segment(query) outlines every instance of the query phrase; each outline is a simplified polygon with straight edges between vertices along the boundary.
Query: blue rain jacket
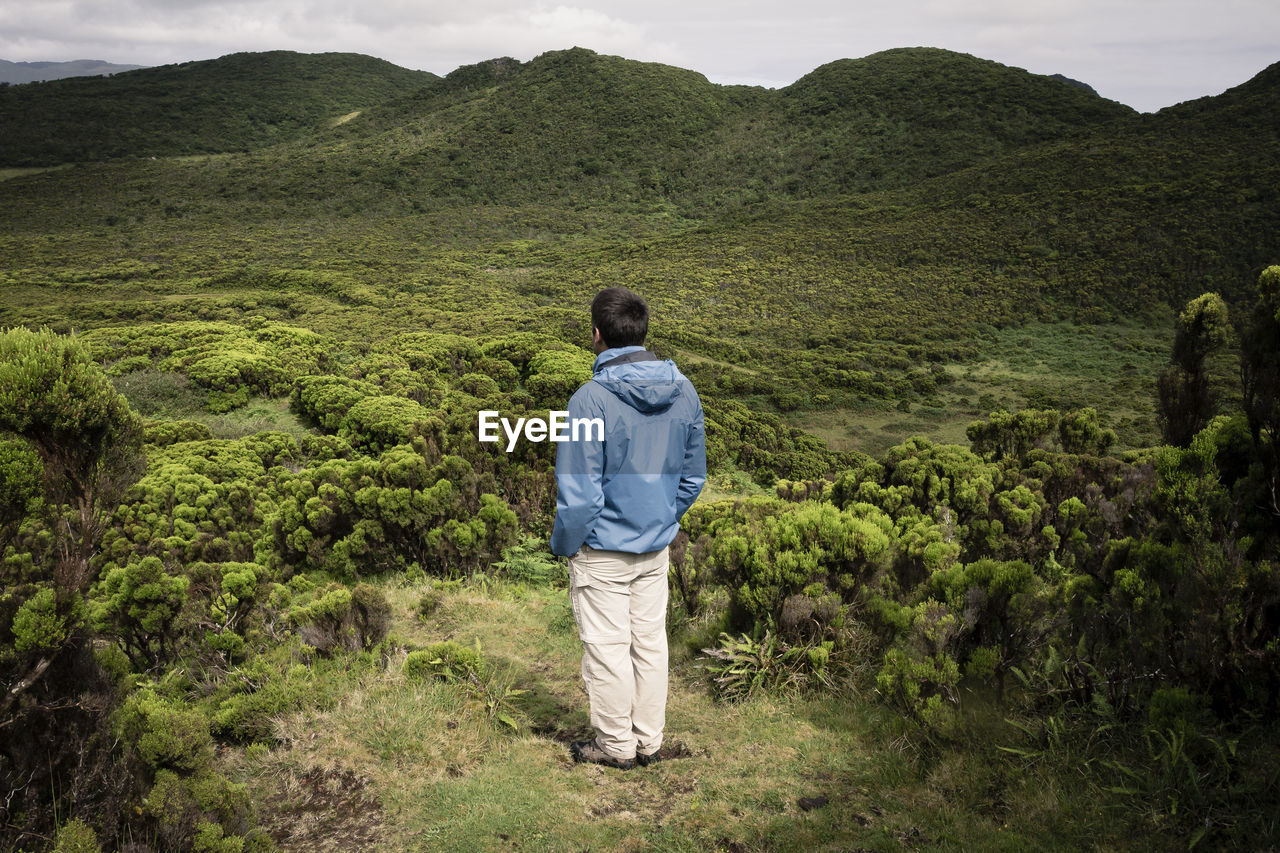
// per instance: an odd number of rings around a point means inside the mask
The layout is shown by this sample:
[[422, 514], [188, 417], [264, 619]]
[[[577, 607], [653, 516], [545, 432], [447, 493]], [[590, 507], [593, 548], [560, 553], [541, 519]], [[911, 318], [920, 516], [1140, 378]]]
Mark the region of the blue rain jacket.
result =
[[584, 543], [593, 549], [645, 554], [666, 547], [679, 531], [679, 520], [701, 491], [707, 474], [703, 409], [695, 389], [670, 360], [632, 362], [601, 369], [603, 364], [621, 355], [644, 350], [641, 346], [608, 349], [595, 358], [593, 379], [575, 391], [567, 406], [570, 425], [576, 419], [602, 418], [604, 425], [604, 441], [593, 430], [580, 431], [578, 439], [558, 443], [556, 456], [557, 508], [550, 544], [553, 554], [571, 557]]

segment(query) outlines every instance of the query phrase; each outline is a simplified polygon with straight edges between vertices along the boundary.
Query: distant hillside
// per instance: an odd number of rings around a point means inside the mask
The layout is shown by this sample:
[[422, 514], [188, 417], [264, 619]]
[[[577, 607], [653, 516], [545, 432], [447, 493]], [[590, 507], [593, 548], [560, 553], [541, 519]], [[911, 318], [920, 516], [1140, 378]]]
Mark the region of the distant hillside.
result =
[[[379, 221], [406, 227], [416, 242], [483, 241], [486, 234], [581, 237], [585, 221], [667, 237], [626, 262], [637, 276], [686, 286], [699, 269], [719, 269], [725, 256], [738, 259], [726, 286], [742, 287], [743, 276], [782, 293], [804, 265], [815, 288], [850, 292], [850, 282], [883, 275], [900, 294], [921, 294], [913, 315], [892, 314], [882, 322], [948, 332], [973, 321], [1009, 323], [1040, 316], [1123, 317], [1155, 303], [1175, 304], [1210, 289], [1237, 296], [1250, 293], [1260, 268], [1280, 257], [1280, 207], [1273, 202], [1280, 169], [1280, 65], [1219, 96], [1144, 115], [1061, 81], [949, 51], [907, 48], [825, 65], [783, 90], [715, 85], [693, 71], [573, 50], [546, 53], [525, 64], [505, 57], [458, 69], [444, 78], [404, 71], [364, 57], [265, 54], [129, 73], [94, 83], [124, 94], [161, 73], [177, 87], [187, 67], [199, 79], [247, 79], [196, 111], [175, 111], [151, 147], [162, 154], [247, 148], [229, 156], [190, 161], [119, 162], [12, 179], [0, 196], [0, 222], [11, 234], [69, 232], [88, 223], [129, 229], [165, 226], [180, 234], [288, 223]], [[368, 86], [324, 86], [342, 68], [371, 68], [394, 76], [376, 99]], [[107, 127], [77, 128], [73, 111], [61, 119], [85, 139], [121, 139]], [[226, 130], [228, 116], [253, 123], [224, 139], [193, 132], [201, 126]], [[293, 105], [292, 122], [266, 123], [264, 115]]]
[[[737, 165], [728, 173], [740, 175], [765, 192], [781, 189], [808, 197], [905, 186], [1041, 143], [1076, 138], [1135, 116], [1133, 109], [1060, 81], [971, 56], [939, 49], [915, 48], [885, 51], [860, 59], [844, 59], [822, 66], [779, 92], [765, 124], [757, 115], [748, 116], [745, 125], [733, 128], [723, 139], [727, 157]], [[782, 156], [777, 164], [753, 164], [762, 134], [772, 135]]]
[[19, 84], [54, 80], [72, 77], [110, 75], [146, 67], [138, 65], [118, 64], [97, 60], [14, 62], [0, 60], [0, 83]]
[[0, 89], [0, 166], [38, 166], [136, 156], [161, 156], [250, 150], [315, 132], [343, 115], [368, 108], [436, 79], [436, 75], [403, 69], [388, 62], [356, 54], [305, 54], [280, 51], [236, 54], [217, 59], [132, 71], [110, 77], [74, 78]]
[[1135, 115], [1131, 109], [1055, 80], [961, 54], [927, 48], [893, 51], [826, 65], [784, 90], [714, 85], [693, 71], [573, 50], [547, 53], [524, 65], [507, 59], [468, 67], [344, 126], [339, 138], [350, 145], [389, 153], [394, 161], [369, 164], [395, 173], [397, 184], [434, 197], [506, 202], [589, 193], [611, 198], [659, 197], [695, 207], [718, 207], [771, 197], [812, 197], [901, 186], [983, 162], [1022, 147], [1076, 136]]

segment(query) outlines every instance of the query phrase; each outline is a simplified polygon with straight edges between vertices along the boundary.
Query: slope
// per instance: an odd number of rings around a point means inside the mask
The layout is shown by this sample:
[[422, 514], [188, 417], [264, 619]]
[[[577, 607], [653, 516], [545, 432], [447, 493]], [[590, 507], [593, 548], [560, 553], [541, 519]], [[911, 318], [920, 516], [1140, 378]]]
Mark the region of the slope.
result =
[[[573, 248], [548, 249], [523, 275], [521, 287], [545, 303], [574, 300], [591, 285], [620, 275], [670, 296], [704, 294], [706, 304], [688, 315], [701, 341], [740, 340], [714, 349], [799, 378], [809, 371], [784, 355], [815, 316], [833, 328], [818, 337], [833, 367], [843, 347], [863, 352], [874, 367], [887, 361], [876, 340], [933, 344], [938, 358], [980, 326], [1059, 318], [1098, 319], [1128, 315], [1216, 288], [1230, 296], [1249, 292], [1258, 267], [1280, 257], [1280, 212], [1268, 197], [1278, 166], [1275, 69], [1226, 94], [1144, 117], [1067, 84], [946, 51], [912, 49], [826, 65], [785, 91], [715, 86], [693, 72], [575, 50], [548, 53], [525, 65], [506, 58], [466, 67], [373, 108], [341, 126], [255, 152], [189, 161], [117, 162], [13, 179], [0, 202], [15, 267], [27, 264], [35, 250], [22, 234], [46, 234], [74, 244], [86, 225], [178, 262], [183, 246], [199, 245], [217, 259], [250, 228], [325, 233], [381, 222], [391, 246], [383, 254], [459, 243], [490, 249], [514, 238], [573, 242]], [[735, 298], [766, 311], [725, 318], [723, 296], [705, 288], [733, 288]]]
[[519, 203], [533, 198], [656, 199], [679, 204], [686, 211], [718, 210], [748, 200], [821, 196], [902, 186], [1042, 142], [1074, 137], [1131, 117], [1134, 111], [1067, 84], [962, 54], [933, 49], [905, 49], [829, 64], [782, 91], [710, 84], [703, 76], [678, 68], [599, 55], [579, 48], [544, 54], [526, 65], [503, 59], [462, 69], [414, 95], [385, 106], [344, 127], [342, 141], [395, 150], [405, 158], [394, 167], [429, 195], [468, 201]]
[[1062, 81], [952, 51], [926, 48], [888, 50], [860, 59], [845, 59], [824, 65], [772, 96], [767, 112], [748, 115], [739, 125], [728, 127], [698, 161], [697, 169], [717, 172], [723, 185], [746, 187], [754, 198], [785, 196], [814, 197], [901, 187], [1039, 144], [1113, 129], [1136, 114], [1129, 108]]
[[97, 60], [49, 61], [14, 62], [0, 59], [0, 84], [19, 84], [82, 76], [94, 76], [115, 74], [143, 68], [146, 66], [118, 64]]
[[75, 78], [0, 88], [0, 166], [44, 166], [128, 156], [163, 156], [249, 150], [316, 131], [328, 119], [367, 108], [436, 79], [434, 74], [407, 70], [381, 60], [354, 54], [305, 54], [279, 51], [235, 54], [216, 59], [132, 71], [111, 77]]

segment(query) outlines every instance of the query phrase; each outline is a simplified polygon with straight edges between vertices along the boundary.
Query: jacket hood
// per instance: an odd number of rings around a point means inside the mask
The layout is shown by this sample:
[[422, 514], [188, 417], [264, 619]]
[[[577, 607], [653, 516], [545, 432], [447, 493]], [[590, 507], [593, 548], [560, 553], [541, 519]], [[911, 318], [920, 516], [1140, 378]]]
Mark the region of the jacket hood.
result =
[[[632, 362], [597, 371], [592, 378], [619, 398], [623, 402], [642, 413], [659, 412], [669, 408], [682, 393], [682, 385], [686, 380], [671, 360]], [[607, 350], [596, 359], [597, 366], [625, 352], [619, 350]], [[625, 351], [637, 350], [641, 348], [629, 348]]]

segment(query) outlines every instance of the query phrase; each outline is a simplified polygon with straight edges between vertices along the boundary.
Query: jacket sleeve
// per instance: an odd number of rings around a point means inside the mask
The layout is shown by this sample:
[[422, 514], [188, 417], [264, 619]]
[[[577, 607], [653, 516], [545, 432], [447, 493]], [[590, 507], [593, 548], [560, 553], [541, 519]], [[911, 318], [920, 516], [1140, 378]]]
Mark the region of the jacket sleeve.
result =
[[[561, 556], [572, 556], [585, 543], [604, 507], [603, 480], [605, 446], [589, 429], [577, 440], [558, 442], [555, 465], [557, 488], [556, 512], [550, 543], [552, 553]], [[577, 418], [603, 417], [603, 412], [591, 403], [585, 385], [568, 402], [568, 415], [570, 424]]]
[[676, 517], [677, 523], [696, 499], [702, 489], [706, 479], [706, 455], [704, 414], [698, 399], [696, 413], [687, 434], [683, 464], [677, 494]]

